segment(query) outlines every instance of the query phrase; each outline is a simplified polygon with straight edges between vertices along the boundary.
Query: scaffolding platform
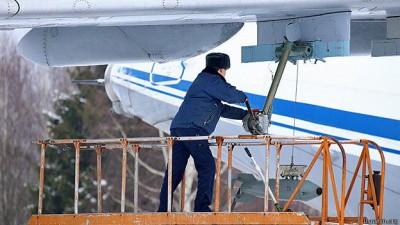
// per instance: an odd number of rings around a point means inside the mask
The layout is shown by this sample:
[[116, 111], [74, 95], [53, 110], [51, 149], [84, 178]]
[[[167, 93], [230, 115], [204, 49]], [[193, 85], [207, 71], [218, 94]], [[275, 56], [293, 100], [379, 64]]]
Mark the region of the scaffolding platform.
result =
[[[371, 205], [375, 212], [375, 219], [382, 220], [385, 168], [385, 162], [382, 150], [375, 142], [367, 140], [345, 140], [339, 141], [330, 137], [277, 137], [265, 135], [245, 135], [243, 136], [206, 136], [184, 137], [111, 139], [41, 140], [36, 142], [41, 148], [38, 213], [30, 218], [28, 225], [64, 225], [68, 224], [85, 225], [117, 225], [140, 224], [308, 224], [319, 225], [338, 224], [342, 225], [349, 224], [364, 224], [364, 205]], [[214, 212], [210, 213], [191, 213], [183, 212], [185, 199], [182, 193], [181, 197], [181, 212], [172, 212], [171, 207], [172, 194], [171, 190], [172, 182], [171, 178], [172, 170], [172, 146], [175, 141], [194, 141], [196, 140], [208, 140], [210, 144], [217, 146]], [[223, 191], [227, 196], [227, 211], [221, 212], [220, 208], [221, 186], [221, 158], [223, 149], [228, 150], [228, 187], [232, 186], [232, 153], [235, 146], [265, 146], [266, 183], [265, 181], [264, 212], [232, 212], [231, 208], [232, 198], [231, 187]], [[104, 149], [122, 149], [121, 208], [121, 213], [108, 213], [102, 211], [102, 194], [101, 185], [97, 185], [98, 205], [98, 213], [87, 214], [78, 212], [79, 192], [79, 173], [80, 150], [95, 150], [97, 155], [97, 184], [101, 184], [101, 154]], [[74, 214], [43, 214], [43, 200], [45, 161], [45, 153], [48, 149], [48, 145], [65, 145], [72, 143], [75, 147], [75, 184], [74, 205]], [[317, 145], [318, 149], [297, 186], [280, 212], [268, 209], [269, 196], [267, 191], [269, 174], [268, 174], [271, 146], [275, 146], [276, 154], [276, 168], [280, 163], [280, 153], [283, 146], [294, 146], [297, 145]], [[168, 209], [166, 213], [138, 213], [138, 207], [139, 192], [138, 187], [138, 167], [139, 149], [144, 148], [150, 148], [156, 146], [166, 146], [168, 150]], [[322, 159], [322, 182], [321, 215], [317, 217], [308, 217], [304, 212], [293, 212], [287, 211], [313, 167], [317, 159]], [[125, 203], [127, 167], [127, 149], [132, 149], [135, 157], [134, 170], [134, 212], [125, 212]], [[351, 217], [344, 215], [348, 199], [352, 192], [353, 186], [360, 169], [362, 179], [359, 215]], [[360, 156], [350, 184], [346, 185], [346, 153], [343, 146], [348, 144], [356, 144], [361, 146]], [[380, 183], [376, 183], [369, 174], [373, 174], [369, 150], [369, 146], [373, 146], [379, 153], [381, 157], [381, 176]], [[336, 185], [334, 172], [332, 167], [331, 148], [334, 144], [342, 153], [341, 181], [340, 185]], [[328, 192], [333, 192], [336, 213], [336, 217], [328, 216]], [[279, 179], [276, 179], [275, 197], [279, 202]], [[279, 177], [279, 169], [275, 168], [277, 178]], [[183, 184], [182, 190], [184, 194], [185, 189]], [[379, 190], [374, 189], [379, 186]]]

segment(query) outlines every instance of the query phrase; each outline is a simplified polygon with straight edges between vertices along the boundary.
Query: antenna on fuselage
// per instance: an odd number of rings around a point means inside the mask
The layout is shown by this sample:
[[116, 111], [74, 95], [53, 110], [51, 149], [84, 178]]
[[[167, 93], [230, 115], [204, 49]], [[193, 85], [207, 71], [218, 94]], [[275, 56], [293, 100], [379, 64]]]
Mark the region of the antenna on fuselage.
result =
[[105, 80], [103, 79], [96, 79], [94, 80], [74, 80], [70, 81], [74, 84], [90, 85], [97, 86], [104, 86], [105, 84]]

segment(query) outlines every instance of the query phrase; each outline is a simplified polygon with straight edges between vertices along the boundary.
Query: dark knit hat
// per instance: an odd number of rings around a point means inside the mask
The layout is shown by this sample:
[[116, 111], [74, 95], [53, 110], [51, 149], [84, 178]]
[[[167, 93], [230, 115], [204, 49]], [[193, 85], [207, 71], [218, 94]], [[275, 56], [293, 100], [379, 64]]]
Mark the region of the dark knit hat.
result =
[[230, 68], [230, 58], [227, 54], [221, 53], [209, 53], [206, 57], [206, 67], [220, 69], [226, 69], [226, 70]]

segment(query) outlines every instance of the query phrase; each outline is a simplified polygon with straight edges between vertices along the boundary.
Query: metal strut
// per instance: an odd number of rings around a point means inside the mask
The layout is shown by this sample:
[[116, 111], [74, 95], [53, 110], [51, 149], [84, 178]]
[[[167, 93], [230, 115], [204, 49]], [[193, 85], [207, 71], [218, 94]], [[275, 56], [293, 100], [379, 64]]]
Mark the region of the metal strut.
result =
[[268, 114], [272, 113], [272, 104], [276, 94], [282, 76], [292, 48], [294, 42], [286, 41], [284, 45], [284, 50], [282, 55], [280, 58], [278, 66], [272, 82], [268, 93], [267, 98], [264, 104], [263, 111], [262, 109], [263, 114]]
[[[249, 122], [245, 125], [250, 127], [245, 130], [249, 130], [253, 134], [268, 134], [268, 128], [271, 123], [272, 109], [272, 105], [283, 74], [285, 68], [288, 61], [296, 62], [296, 60], [301, 59], [308, 59], [311, 54], [311, 46], [306, 43], [296, 43], [286, 40], [282, 48], [277, 48], [275, 52], [276, 56], [280, 59], [272, 82], [263, 108], [261, 112], [255, 114], [256, 120], [255, 122]], [[246, 106], [249, 108], [249, 105]]]

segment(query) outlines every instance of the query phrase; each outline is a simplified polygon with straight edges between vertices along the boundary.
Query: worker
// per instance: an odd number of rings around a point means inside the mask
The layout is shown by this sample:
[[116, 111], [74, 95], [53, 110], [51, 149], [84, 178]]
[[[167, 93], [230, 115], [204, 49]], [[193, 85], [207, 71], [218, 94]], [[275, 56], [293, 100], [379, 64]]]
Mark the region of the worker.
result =
[[[230, 60], [229, 56], [223, 53], [211, 53], [206, 56], [206, 67], [197, 77], [193, 82], [186, 94], [185, 98], [171, 124], [170, 131], [171, 136], [181, 137], [190, 136], [209, 136], [214, 130], [221, 116], [226, 118], [235, 119], [243, 119], [247, 114], [247, 110], [245, 110], [222, 103], [222, 101], [229, 103], [243, 103], [247, 99], [245, 94], [228, 83], [225, 79], [226, 73], [230, 66]], [[189, 156], [193, 157], [195, 167], [198, 173], [198, 186], [194, 209], [195, 212], [213, 212], [209, 207], [212, 201], [215, 171], [215, 162], [213, 157], [207, 140], [198, 140], [196, 141], [175, 141], [173, 145], [172, 164], [172, 193], [180, 183], [186, 167]], [[167, 212], [168, 184], [168, 171], [166, 170], [160, 194], [160, 203], [158, 212]]]

